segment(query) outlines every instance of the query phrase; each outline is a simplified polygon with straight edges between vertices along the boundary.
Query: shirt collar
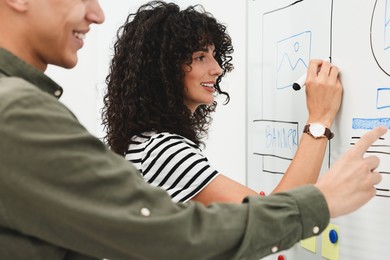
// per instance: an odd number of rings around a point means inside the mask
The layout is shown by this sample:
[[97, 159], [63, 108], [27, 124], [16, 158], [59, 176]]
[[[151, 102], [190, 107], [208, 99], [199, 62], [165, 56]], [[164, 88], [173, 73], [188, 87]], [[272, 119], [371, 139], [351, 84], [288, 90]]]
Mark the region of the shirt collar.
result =
[[4, 74], [5, 76], [22, 78], [36, 86], [42, 90], [56, 97], [56, 98], [60, 98], [64, 90], [55, 82], [43, 73], [34, 67], [28, 64], [14, 55], [8, 51], [0, 47], [0, 74]]

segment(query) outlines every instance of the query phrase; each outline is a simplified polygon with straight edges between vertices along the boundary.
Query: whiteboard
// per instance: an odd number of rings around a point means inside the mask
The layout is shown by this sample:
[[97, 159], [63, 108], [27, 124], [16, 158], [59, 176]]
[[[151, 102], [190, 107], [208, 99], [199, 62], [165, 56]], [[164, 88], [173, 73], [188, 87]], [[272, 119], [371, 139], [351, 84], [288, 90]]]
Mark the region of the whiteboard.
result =
[[[248, 186], [256, 190], [271, 192], [283, 175], [294, 155], [307, 118], [307, 111], [304, 91], [294, 91], [291, 87], [292, 83], [306, 71], [309, 60], [313, 58], [329, 59], [340, 68], [344, 92], [341, 108], [332, 129], [336, 136], [329, 143], [322, 168], [322, 172], [326, 171], [342, 153], [352, 146], [363, 134], [377, 125], [384, 124], [390, 128], [390, 0], [304, 0], [298, 1], [276, 0], [248, 0], [248, 65], [247, 116], [247, 151], [248, 169], [247, 174]], [[339, 259], [371, 259], [390, 257], [390, 135], [387, 134], [370, 148], [367, 155], [376, 155], [382, 160], [379, 169], [384, 180], [377, 187], [377, 196], [357, 212], [341, 218], [332, 219], [331, 223], [337, 225], [339, 229], [338, 253]], [[316, 242], [316, 252], [314, 253], [302, 248], [299, 244], [284, 253], [288, 259], [327, 259], [322, 256], [322, 237], [317, 237]], [[275, 255], [266, 259], [277, 259]]]

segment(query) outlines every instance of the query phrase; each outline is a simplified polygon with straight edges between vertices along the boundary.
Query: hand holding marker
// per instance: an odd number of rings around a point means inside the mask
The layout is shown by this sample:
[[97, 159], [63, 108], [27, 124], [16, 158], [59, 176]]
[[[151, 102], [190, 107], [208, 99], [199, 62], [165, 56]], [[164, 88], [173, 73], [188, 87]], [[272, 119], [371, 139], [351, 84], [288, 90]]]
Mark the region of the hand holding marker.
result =
[[306, 83], [307, 72], [305, 72], [302, 76], [293, 83], [292, 88], [296, 91], [297, 91], [304, 87]]
[[298, 80], [294, 82], [292, 86], [295, 91], [297, 91], [301, 89], [303, 87], [304, 87], [306, 81], [307, 73], [303, 73], [305, 74], [301, 76]]

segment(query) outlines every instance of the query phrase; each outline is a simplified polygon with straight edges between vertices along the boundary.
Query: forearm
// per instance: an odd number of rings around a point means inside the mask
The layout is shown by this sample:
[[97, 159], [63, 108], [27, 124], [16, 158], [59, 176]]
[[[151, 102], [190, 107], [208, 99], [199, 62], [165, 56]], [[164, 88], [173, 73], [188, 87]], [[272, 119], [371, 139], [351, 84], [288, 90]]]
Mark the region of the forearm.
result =
[[[29, 195], [31, 199], [12, 204], [13, 209], [7, 212], [12, 216], [17, 230], [61, 247], [96, 257], [102, 256], [112, 259], [173, 259], [179, 255], [184, 259], [258, 259], [272, 253], [273, 248], [280, 250], [288, 249], [301, 239], [314, 235], [313, 231], [316, 226], [319, 232], [325, 228], [329, 220], [326, 203], [319, 192], [312, 188], [305, 188], [298, 191], [277, 194], [264, 197], [256, 196], [247, 199], [245, 204], [230, 203], [226, 204], [212, 204], [208, 208], [196, 203], [173, 204], [165, 192], [140, 181], [133, 179], [130, 186], [125, 182], [119, 187], [111, 182], [97, 184], [93, 190], [88, 189], [82, 194], [73, 193], [77, 187], [69, 190], [53, 189], [53, 193], [44, 192], [38, 197], [30, 191], [24, 192], [22, 196]], [[63, 199], [70, 193], [77, 196], [78, 201]], [[143, 208], [150, 210], [150, 215], [144, 215]], [[22, 212], [29, 212], [28, 217]], [[85, 187], [82, 182], [79, 187]]]
[[[342, 95], [342, 86], [338, 76], [338, 68], [327, 62], [320, 60], [311, 60], [308, 68], [305, 92], [306, 92], [307, 104], [309, 114], [306, 124], [319, 123], [330, 129], [340, 107]], [[279, 184], [272, 192], [278, 192], [309, 183], [315, 183], [318, 178], [327, 146], [328, 140], [324, 138], [315, 139], [307, 134], [303, 133], [302, 137], [294, 158]]]
[[328, 142], [327, 138], [321, 138], [315, 139], [309, 135], [304, 133], [302, 136], [301, 140], [295, 155], [291, 163], [283, 177], [273, 192], [278, 192], [283, 191], [306, 184], [312, 184], [316, 182], [319, 176]]

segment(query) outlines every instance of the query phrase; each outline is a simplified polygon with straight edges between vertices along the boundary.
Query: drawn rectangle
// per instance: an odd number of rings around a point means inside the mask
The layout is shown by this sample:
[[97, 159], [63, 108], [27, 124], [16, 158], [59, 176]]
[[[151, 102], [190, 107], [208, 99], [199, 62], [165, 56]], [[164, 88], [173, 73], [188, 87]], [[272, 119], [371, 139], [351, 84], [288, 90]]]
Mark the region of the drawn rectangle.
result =
[[278, 174], [284, 174], [287, 170], [291, 162], [291, 160], [289, 159], [276, 157], [270, 156], [263, 156], [263, 172]]
[[263, 172], [279, 174], [283, 174], [285, 173], [295, 154], [299, 143], [298, 126], [298, 122], [292, 122], [260, 119], [253, 122], [255, 126], [258, 138], [254, 140], [256, 148], [254, 154], [262, 157], [262, 168]]
[[299, 142], [298, 127], [298, 122], [290, 122], [271, 120], [255, 120], [256, 130], [257, 128], [259, 138], [256, 145], [256, 154], [276, 156], [282, 158], [288, 159], [292, 159], [295, 154]]
[[305, 31], [300, 33], [290, 36], [277, 42], [277, 83], [276, 85], [277, 89], [281, 89], [291, 87], [294, 81], [300, 77], [306, 71], [311, 55], [311, 31]]
[[359, 129], [366, 130], [370, 130], [378, 126], [383, 125], [390, 129], [390, 118], [352, 118], [352, 129]]
[[378, 88], [377, 91], [377, 109], [381, 109], [388, 108], [390, 107], [390, 88]]

